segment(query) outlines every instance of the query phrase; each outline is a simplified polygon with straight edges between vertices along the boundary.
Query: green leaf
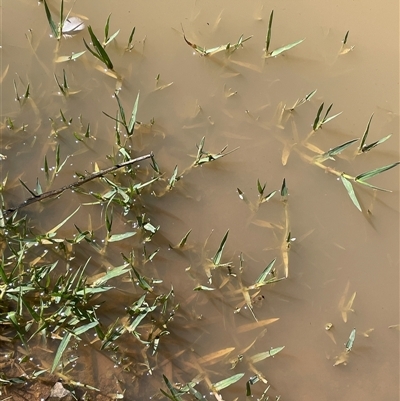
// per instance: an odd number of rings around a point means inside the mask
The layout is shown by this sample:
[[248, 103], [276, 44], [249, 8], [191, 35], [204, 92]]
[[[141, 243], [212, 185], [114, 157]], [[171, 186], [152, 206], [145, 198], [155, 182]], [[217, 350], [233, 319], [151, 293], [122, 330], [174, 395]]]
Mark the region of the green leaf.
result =
[[44, 0], [44, 5], [47, 19], [54, 37], [58, 39], [59, 33], [56, 25], [52, 18], [51, 13], [47, 5], [47, 4], [46, 0]]
[[272, 348], [271, 350], [264, 352], [256, 354], [250, 357], [250, 362], [252, 363], [256, 363], [265, 359], [269, 357], [272, 357], [282, 351], [285, 347], [286, 346], [281, 346], [283, 347]]
[[276, 258], [274, 258], [263, 271], [256, 281], [255, 280], [255, 285], [257, 286], [261, 286], [266, 284], [267, 280], [267, 276], [271, 273], [273, 267], [276, 261]]
[[215, 288], [209, 287], [202, 285], [200, 285], [196, 287], [192, 290], [197, 291], [211, 291], [215, 290]]
[[346, 343], [345, 348], [346, 346], [346, 351], [351, 351], [354, 344], [355, 339], [356, 335], [356, 328], [353, 328], [353, 329], [350, 334], [348, 341]]
[[346, 179], [342, 174], [340, 177], [342, 182], [346, 189], [353, 203], [357, 208], [360, 211], [362, 211], [362, 209], [355, 194], [353, 187], [350, 181]]
[[288, 188], [287, 188], [285, 179], [284, 177], [280, 193], [282, 198], [285, 199], [287, 198], [288, 194]]
[[95, 287], [99, 287], [104, 285], [109, 280], [113, 278], [118, 277], [130, 271], [130, 268], [126, 264], [114, 268], [107, 271], [105, 275], [93, 282], [92, 286]]
[[78, 328], [74, 330], [73, 329], [73, 334], [75, 334], [77, 336], [79, 336], [85, 332], [98, 325], [100, 323], [96, 321], [95, 322], [91, 322], [85, 325], [81, 326]]
[[315, 131], [320, 127], [319, 122], [320, 124], [320, 116], [324, 106], [324, 103], [322, 103], [317, 112], [317, 115], [314, 121], [313, 128], [314, 132]]
[[266, 39], [266, 54], [268, 53], [271, 39], [272, 30], [272, 26], [274, 10], [272, 10], [270, 15], [268, 29]]
[[181, 393], [175, 388], [172, 385], [166, 376], [163, 373], [163, 378], [170, 392], [171, 392], [172, 398], [167, 394], [164, 391], [163, 393], [171, 399], [175, 401], [182, 401], [182, 400], [180, 396]]
[[383, 138], [368, 145], [363, 146], [362, 150], [360, 150], [364, 153], [369, 151], [373, 148], [389, 139], [392, 135], [393, 134], [389, 134], [389, 135]]
[[[107, 53], [95, 35], [91, 27], [92, 26], [88, 26], [88, 30], [94, 47], [97, 53], [96, 57], [100, 59], [104, 64], [106, 64], [107, 68], [111, 70], [113, 69], [113, 65]], [[84, 39], [85, 45], [92, 54], [95, 55], [95, 53], [89, 48]]]
[[109, 237], [108, 242], [115, 242], [120, 241], [133, 236], [137, 233], [135, 232], [125, 232], [127, 233], [118, 234], [114, 234]]
[[298, 41], [287, 45], [274, 50], [270, 53], [267, 55], [270, 57], [275, 57], [284, 52], [289, 50], [303, 42], [306, 39], [302, 39]]
[[393, 168], [400, 164], [400, 162], [396, 162], [389, 165], [385, 166], [360, 174], [355, 177], [355, 181], [360, 182], [366, 181], [367, 180], [375, 176]]
[[371, 122], [374, 115], [374, 113], [373, 112], [369, 119], [367, 126], [363, 135], [360, 141], [360, 144], [358, 150], [359, 152], [363, 152], [363, 151], [365, 144], [369, 131]]
[[215, 392], [218, 392], [223, 389], [235, 383], [241, 379], [244, 375], [244, 373], [239, 373], [228, 378], [213, 384], [212, 387]]
[[72, 335], [69, 331], [64, 337], [61, 342], [58, 348], [52, 365], [51, 372], [52, 373], [55, 371], [59, 363], [64, 352], [65, 351], [72, 336]]
[[23, 186], [33, 197], [37, 197], [38, 196], [34, 191], [30, 190], [27, 186], [23, 181], [19, 179], [20, 182]]
[[229, 232], [229, 230], [228, 229], [224, 236], [216, 253], [212, 260], [212, 261], [215, 266], [219, 265], [220, 261], [222, 257], [223, 250], [226, 243]]
[[178, 245], [179, 248], [185, 247], [183, 246], [185, 245], [190, 234], [192, 230], [193, 229], [190, 229], [181, 240]]
[[138, 107], [139, 98], [140, 92], [138, 92], [134, 106], [132, 112], [129, 124], [128, 129], [129, 136], [133, 134], [135, 123], [136, 125], [136, 118]]
[[339, 154], [345, 149], [358, 140], [358, 138], [357, 138], [346, 142], [333, 148], [326, 152], [321, 155], [316, 156], [314, 159], [320, 162], [324, 161], [328, 159], [333, 159], [332, 155], [333, 156]]

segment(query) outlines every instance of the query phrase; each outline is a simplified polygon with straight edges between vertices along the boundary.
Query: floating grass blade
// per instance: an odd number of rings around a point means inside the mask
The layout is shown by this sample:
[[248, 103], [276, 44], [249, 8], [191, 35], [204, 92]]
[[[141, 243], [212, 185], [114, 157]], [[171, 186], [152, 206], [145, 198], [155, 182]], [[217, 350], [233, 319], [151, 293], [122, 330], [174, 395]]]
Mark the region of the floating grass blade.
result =
[[177, 247], [179, 248], [183, 248], [185, 245], [189, 236], [192, 231], [192, 229], [190, 229], [181, 240], [178, 245]]
[[349, 338], [345, 345], [347, 353], [348, 352], [350, 352], [352, 350], [354, 343], [356, 335], [356, 328], [353, 328], [353, 329], [350, 334]]
[[346, 44], [347, 42], [348, 37], [349, 33], [349, 31], [347, 31], [344, 38], [342, 42], [344, 43], [342, 44]]
[[310, 100], [314, 95], [317, 91], [317, 89], [311, 92], [303, 98], [302, 99], [298, 99], [295, 103], [291, 108], [285, 110], [293, 111], [296, 108], [300, 106]]
[[218, 392], [223, 389], [224, 389], [237, 382], [244, 376], [244, 373], [239, 373], [228, 378], [213, 384], [212, 387], [213, 391]]
[[229, 230], [227, 230], [214, 257], [213, 257], [212, 261], [215, 266], [218, 266], [220, 263], [225, 245], [226, 243], [229, 232]]
[[355, 177], [355, 181], [361, 183], [365, 184], [365, 181], [375, 176], [391, 169], [395, 167], [400, 164], [400, 162], [396, 162], [389, 165], [385, 166], [360, 174]]
[[277, 354], [282, 351], [285, 347], [286, 346], [280, 346], [282, 347], [272, 348], [268, 351], [259, 353], [252, 356], [249, 359], [251, 363], [256, 363], [261, 361], [267, 358], [275, 356]]
[[362, 211], [362, 209], [355, 194], [353, 187], [350, 181], [346, 179], [342, 174], [340, 177], [342, 182], [346, 189], [350, 198], [359, 211]]
[[306, 39], [302, 39], [300, 40], [295, 42], [284, 46], [274, 50], [270, 53], [269, 52], [268, 57], [275, 57], [284, 52], [289, 50], [303, 42]]
[[345, 149], [351, 145], [355, 142], [358, 141], [358, 138], [354, 139], [353, 139], [335, 147], [324, 153], [315, 157], [314, 160], [321, 162], [325, 161], [328, 159], [334, 160], [333, 156], [339, 154]]

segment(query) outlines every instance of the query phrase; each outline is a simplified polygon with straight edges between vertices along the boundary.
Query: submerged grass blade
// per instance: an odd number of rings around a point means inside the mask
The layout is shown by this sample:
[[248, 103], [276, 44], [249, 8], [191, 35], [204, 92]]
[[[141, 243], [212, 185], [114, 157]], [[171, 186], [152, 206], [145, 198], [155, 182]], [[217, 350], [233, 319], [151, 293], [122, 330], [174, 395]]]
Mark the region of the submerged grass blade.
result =
[[244, 373], [239, 373], [228, 378], [213, 384], [212, 387], [212, 388], [215, 392], [219, 392], [221, 390], [226, 388], [240, 380], [244, 375]]
[[269, 52], [268, 57], [275, 57], [284, 52], [289, 50], [303, 42], [306, 39], [302, 39], [300, 40], [295, 42], [284, 46], [274, 50], [270, 53]]
[[340, 177], [342, 182], [346, 189], [350, 198], [359, 211], [362, 211], [362, 209], [355, 194], [353, 187], [350, 181], [346, 179], [342, 174]]
[[400, 164], [400, 162], [396, 162], [389, 165], [385, 166], [360, 174], [355, 177], [355, 181], [359, 182], [363, 182], [375, 176], [393, 168]]

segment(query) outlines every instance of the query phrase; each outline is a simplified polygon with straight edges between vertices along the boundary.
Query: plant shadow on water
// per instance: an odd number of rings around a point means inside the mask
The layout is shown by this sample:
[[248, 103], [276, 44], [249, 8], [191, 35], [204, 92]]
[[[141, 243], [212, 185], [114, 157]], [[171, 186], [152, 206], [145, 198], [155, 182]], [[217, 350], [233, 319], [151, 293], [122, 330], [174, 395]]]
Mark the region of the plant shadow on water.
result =
[[[277, 1], [267, 8], [257, 1], [250, 6], [237, 0], [226, 6], [174, 1], [173, 13], [170, 4], [121, 2], [125, 6], [111, 11], [104, 1], [94, 8], [82, 1], [46, 0], [34, 5], [22, 0], [4, 4], [2, 62], [0, 229], [2, 257], [0, 261], [0, 392], [2, 400], [114, 400], [125, 399], [216, 400], [391, 399], [398, 390], [399, 299], [398, 92], [392, 88], [398, 77], [398, 66], [380, 63], [399, 49], [393, 1], [383, 11], [375, 5], [352, 14], [347, 3], [331, 12], [328, 2], [319, 10], [303, 1], [287, 10]], [[374, 30], [366, 33], [363, 23], [378, 16]]]

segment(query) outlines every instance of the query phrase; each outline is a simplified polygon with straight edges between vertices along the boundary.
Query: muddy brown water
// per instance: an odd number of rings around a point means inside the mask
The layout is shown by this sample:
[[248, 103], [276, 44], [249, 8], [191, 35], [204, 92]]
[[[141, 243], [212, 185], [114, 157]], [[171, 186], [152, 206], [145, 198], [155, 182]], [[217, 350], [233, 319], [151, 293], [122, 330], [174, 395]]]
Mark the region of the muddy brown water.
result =
[[[168, 178], [177, 164], [180, 173], [192, 164], [202, 137], [206, 136], [205, 150], [216, 153], [228, 144], [227, 150], [239, 149], [218, 161], [188, 170], [173, 190], [160, 197], [145, 192], [141, 198], [152, 224], [161, 228], [148, 245], [149, 252], [160, 249], [152, 262], [143, 266], [142, 274], [164, 280], [158, 289], [166, 294], [172, 285], [179, 308], [167, 328], [170, 334], [162, 336], [155, 356], [132, 337], [121, 338], [119, 352], [99, 351], [96, 343], [89, 349], [81, 347], [77, 367], [68, 376], [99, 388], [105, 393], [125, 390], [125, 399], [159, 398], [163, 373], [175, 384], [203, 379], [196, 388], [209, 399], [214, 398], [207, 386], [240, 372], [246, 376], [220, 393], [225, 400], [245, 399], [246, 381], [255, 374], [248, 362], [252, 355], [285, 345], [281, 353], [253, 365], [268, 381], [270, 398], [280, 395], [282, 400], [304, 400], [395, 399], [399, 393], [399, 332], [393, 327], [399, 324], [399, 177], [398, 167], [371, 179], [374, 184], [393, 190], [389, 194], [354, 185], [363, 213], [356, 209], [339, 179], [303, 159], [316, 154], [304, 146], [309, 143], [325, 151], [351, 139], [361, 137], [373, 112], [368, 144], [392, 133], [392, 138], [366, 154], [355, 156], [358, 143], [324, 164], [353, 175], [399, 161], [399, 38], [398, 3], [392, 0], [385, 3], [318, 2], [318, 6], [308, 1], [266, 2], [217, 2], [197, 1], [92, 3], [65, 1], [65, 8], [85, 20], [102, 39], [105, 20], [112, 12], [110, 34], [120, 29], [117, 39], [107, 47], [115, 69], [123, 78], [120, 98], [129, 113], [140, 90], [138, 118], [143, 123], [132, 138], [132, 158], [152, 151]], [[57, 57], [85, 50], [82, 39], [90, 40], [87, 30], [59, 43], [51, 37], [42, 2], [15, 1], [2, 3], [1, 94], [1, 153], [8, 158], [0, 162], [2, 177], [9, 176], [4, 196], [7, 208], [16, 205], [28, 196], [17, 179], [34, 188], [37, 176], [44, 181], [43, 162], [45, 154], [54, 166], [54, 149], [60, 143], [62, 160], [71, 155], [51, 189], [76, 181], [75, 172], [93, 171], [95, 162], [103, 169], [113, 164], [105, 156], [116, 152], [114, 123], [101, 112], [115, 115], [117, 105], [113, 96], [116, 82], [88, 52], [74, 62], [55, 63]], [[253, 308], [259, 324], [246, 307], [234, 313], [243, 302], [238, 279], [250, 286], [276, 256], [276, 276], [285, 277], [281, 247], [287, 218], [293, 240], [289, 252], [288, 279], [261, 288], [262, 302]], [[24, 209], [38, 230], [48, 231], [75, 210], [80, 203], [94, 201], [86, 196], [66, 191], [59, 199]], [[110, 245], [101, 257], [88, 246], [77, 246], [73, 266], [78, 267], [92, 255], [91, 275], [122, 264], [120, 253], [143, 252], [139, 242], [127, 240]], [[110, 325], [140, 294], [123, 279], [112, 282], [118, 289], [105, 295], [100, 315]], [[59, 232], [59, 237], [72, 237], [75, 223], [86, 230], [91, 224], [100, 242], [105, 233], [102, 206], [84, 206]], [[257, 199], [257, 179], [267, 183], [266, 193], [280, 189], [285, 177], [289, 193], [286, 205], [277, 194], [253, 212], [237, 193], [238, 187], [253, 204]], [[210, 48], [253, 35], [238, 51], [203, 57], [183, 41], [182, 26], [189, 42]], [[271, 49], [306, 38], [303, 43], [275, 58], [262, 58], [270, 10], [274, 9]], [[204, 269], [229, 228], [229, 235], [221, 262], [232, 262], [232, 277], [224, 267], [213, 271], [210, 285]], [[331, 115], [342, 112], [305, 142], [322, 101], [326, 108], [333, 102]], [[115, 231], [134, 230], [134, 214], [125, 216], [115, 207]], [[53, 74], [61, 80], [64, 68], [73, 94], [66, 98], [59, 94]], [[13, 80], [17, 82], [20, 95], [29, 81], [31, 97], [21, 108], [15, 100]], [[72, 126], [53, 135], [50, 117], [61, 129], [60, 108], [67, 118], [73, 118]], [[291, 113], [280, 111], [317, 88], [311, 100]], [[340, 358], [353, 327], [358, 330], [346, 365]], [[94, 139], [78, 142], [72, 132], [84, 132], [89, 122]], [[170, 249], [192, 228], [186, 247], [180, 252]], [[233, 370], [228, 362], [257, 340]], [[49, 356], [37, 347], [32, 352], [39, 365]], [[260, 397], [267, 385], [259, 382], [252, 386], [254, 397]], [[136, 29], [131, 52], [124, 50], [133, 25]], [[346, 31], [351, 51], [339, 55]], [[139, 178], [149, 174], [149, 162], [140, 163]], [[48, 1], [53, 14], [58, 14], [59, 1]], [[215, 291], [192, 291], [198, 285], [214, 287]], [[125, 371], [115, 361], [122, 356], [130, 371]], [[352, 311], [342, 312], [355, 292]], [[166, 184], [157, 183], [153, 189], [159, 196]], [[244, 271], [239, 273], [239, 254], [244, 256]], [[7, 129], [6, 118], [14, 120], [15, 130]], [[94, 182], [88, 184], [93, 191], [105, 187]], [[48, 344], [53, 351], [60, 343], [56, 339]], [[226, 355], [213, 354], [228, 348], [234, 348]], [[263, 320], [280, 318], [263, 327]], [[151, 321], [142, 330], [151, 331]], [[27, 123], [25, 132], [17, 129]], [[327, 332], [326, 323], [334, 324]]]

